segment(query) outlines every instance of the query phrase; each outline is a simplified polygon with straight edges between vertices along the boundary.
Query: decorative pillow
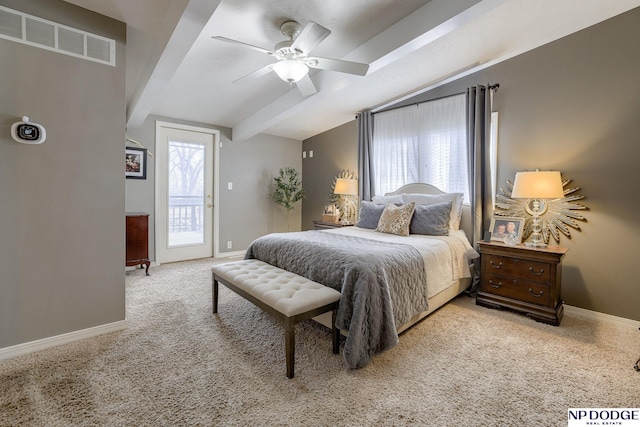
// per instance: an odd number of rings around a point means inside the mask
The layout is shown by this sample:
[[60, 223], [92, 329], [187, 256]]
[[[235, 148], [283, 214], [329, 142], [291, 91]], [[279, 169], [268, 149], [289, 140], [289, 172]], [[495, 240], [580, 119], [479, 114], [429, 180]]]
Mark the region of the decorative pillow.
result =
[[403, 236], [408, 236], [410, 224], [415, 207], [415, 203], [412, 202], [401, 206], [397, 206], [392, 204], [388, 204], [385, 206], [375, 231]]
[[413, 193], [415, 194], [402, 194], [403, 203], [415, 202], [418, 205], [429, 205], [449, 201], [453, 201], [452, 205], [449, 226], [451, 230], [459, 230], [462, 212], [463, 193], [424, 194]]
[[449, 201], [428, 205], [416, 205], [410, 227], [410, 233], [415, 234], [439, 236], [444, 236], [449, 235], [449, 226], [451, 209], [453, 202]]
[[378, 204], [368, 201], [361, 201], [360, 206], [359, 219], [355, 226], [370, 229], [375, 229], [378, 225], [379, 220], [382, 214], [385, 207], [384, 205]]
[[398, 194], [399, 195], [382, 195], [378, 196], [378, 195], [372, 197], [372, 201], [373, 203], [385, 205], [390, 203], [393, 204], [398, 204], [400, 205], [404, 203], [403, 200], [402, 195]]

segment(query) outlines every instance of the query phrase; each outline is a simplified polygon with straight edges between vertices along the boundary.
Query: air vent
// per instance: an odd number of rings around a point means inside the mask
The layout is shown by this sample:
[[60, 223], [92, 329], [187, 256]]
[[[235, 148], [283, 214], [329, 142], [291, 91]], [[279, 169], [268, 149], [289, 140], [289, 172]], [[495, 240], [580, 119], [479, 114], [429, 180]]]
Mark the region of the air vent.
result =
[[27, 41], [34, 44], [44, 46], [48, 48], [55, 48], [55, 37], [56, 29], [55, 24], [44, 22], [27, 17], [25, 20], [26, 26], [25, 36]]
[[0, 38], [84, 59], [109, 65], [115, 66], [115, 41], [110, 39], [56, 23], [4, 7], [0, 5]]
[[[86, 55], [94, 60], [102, 62], [110, 62], [112, 54], [112, 44], [108, 39], [100, 38], [87, 34], [86, 37], [86, 46], [87, 48]], [[114, 60], [114, 66], [115, 64], [115, 58]]]
[[77, 55], [84, 55], [84, 35], [78, 31], [74, 31], [62, 28], [59, 28], [58, 33], [58, 48], [66, 52], [73, 53]]
[[22, 38], [22, 34], [23, 20], [21, 16], [17, 14], [11, 12], [10, 10], [0, 7], [0, 34], [4, 38], [18, 38], [18, 39]]

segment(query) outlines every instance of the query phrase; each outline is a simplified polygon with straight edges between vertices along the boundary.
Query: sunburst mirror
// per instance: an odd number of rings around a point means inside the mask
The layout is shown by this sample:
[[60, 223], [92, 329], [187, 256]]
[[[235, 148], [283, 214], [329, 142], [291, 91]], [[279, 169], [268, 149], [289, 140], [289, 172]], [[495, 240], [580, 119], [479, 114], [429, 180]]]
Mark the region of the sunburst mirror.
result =
[[[337, 205], [341, 204], [339, 195], [334, 194], [335, 187], [338, 179], [342, 178], [351, 179], [357, 179], [357, 177], [354, 173], [347, 170], [343, 170], [334, 177], [331, 187], [330, 192], [329, 199], [332, 204]], [[345, 215], [344, 211], [339, 209], [339, 220]]]
[[[582, 195], [574, 194], [580, 190], [580, 187], [568, 187], [572, 179], [562, 179], [564, 197], [556, 199], [545, 199], [546, 211], [541, 215], [542, 223], [542, 234], [544, 242], [548, 243], [552, 236], [558, 244], [563, 233], [567, 238], [571, 238], [570, 229], [581, 230], [578, 221], [586, 221], [585, 217], [578, 212], [586, 210], [586, 206], [576, 203], [576, 201], [584, 199]], [[495, 215], [500, 216], [518, 217], [525, 218], [525, 223], [523, 233], [523, 241], [527, 239], [532, 232], [532, 217], [529, 205], [531, 199], [515, 199], [511, 198], [513, 183], [507, 179], [507, 190], [500, 188], [496, 196]]]

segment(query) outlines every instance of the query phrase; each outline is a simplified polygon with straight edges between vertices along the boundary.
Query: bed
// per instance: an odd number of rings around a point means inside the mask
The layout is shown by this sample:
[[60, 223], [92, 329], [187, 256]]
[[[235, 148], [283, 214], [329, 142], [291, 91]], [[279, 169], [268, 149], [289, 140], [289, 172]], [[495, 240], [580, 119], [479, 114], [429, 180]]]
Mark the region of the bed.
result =
[[[462, 205], [462, 195], [443, 192], [428, 184], [409, 184], [370, 202], [361, 202], [360, 218], [356, 226], [333, 229], [271, 234], [257, 239], [249, 246], [245, 258], [255, 258], [338, 290], [342, 293], [336, 323], [346, 338], [343, 355], [348, 368], [358, 368], [365, 366], [375, 354], [388, 350], [398, 343], [398, 335], [467, 289], [471, 281], [470, 262], [479, 255], [471, 246], [468, 239], [470, 209]], [[319, 317], [318, 321], [330, 327], [330, 319]]]

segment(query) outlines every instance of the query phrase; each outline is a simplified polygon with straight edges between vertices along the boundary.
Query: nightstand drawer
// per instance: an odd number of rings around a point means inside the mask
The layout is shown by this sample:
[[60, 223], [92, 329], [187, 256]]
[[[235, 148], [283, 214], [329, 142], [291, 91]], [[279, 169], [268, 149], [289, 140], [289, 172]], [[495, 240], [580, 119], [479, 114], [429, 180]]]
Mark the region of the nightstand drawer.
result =
[[534, 281], [548, 284], [550, 281], [550, 274], [551, 266], [547, 263], [532, 261], [524, 259], [487, 254], [482, 258], [485, 265], [487, 274], [494, 274]]
[[492, 274], [488, 274], [481, 280], [481, 290], [485, 292], [539, 305], [548, 306], [549, 302], [549, 286], [531, 281], [512, 278], [508, 278], [501, 276]]

